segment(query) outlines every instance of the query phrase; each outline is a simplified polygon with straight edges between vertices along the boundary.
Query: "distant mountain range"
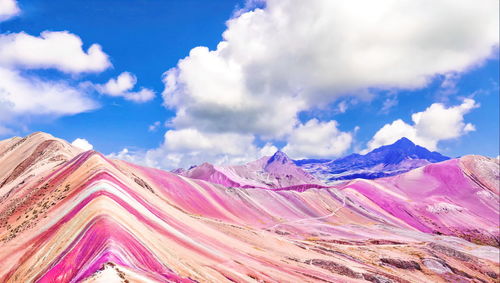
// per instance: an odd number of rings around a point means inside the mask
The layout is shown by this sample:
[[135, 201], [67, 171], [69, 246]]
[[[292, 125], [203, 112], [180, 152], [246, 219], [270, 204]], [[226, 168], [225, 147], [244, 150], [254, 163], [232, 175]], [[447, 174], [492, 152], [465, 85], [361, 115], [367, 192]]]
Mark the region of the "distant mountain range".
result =
[[305, 171], [295, 164], [283, 151], [278, 151], [272, 156], [263, 157], [255, 161], [242, 165], [219, 166], [206, 163], [199, 166], [195, 166], [187, 170], [177, 170], [173, 172], [186, 177], [208, 181], [230, 187], [238, 187], [247, 188], [252, 187], [273, 189], [302, 186], [311, 187], [325, 186], [320, 180]]
[[295, 161], [296, 165], [327, 183], [339, 180], [349, 180], [358, 178], [369, 179], [373, 179], [400, 174], [425, 165], [444, 161], [450, 158], [437, 152], [432, 152], [423, 147], [416, 145], [407, 138], [401, 138], [395, 143], [377, 148], [370, 152], [364, 155], [356, 154], [352, 154], [342, 158], [334, 160], [320, 159], [308, 159]]
[[352, 154], [336, 160], [318, 159], [291, 160], [283, 151], [278, 151], [272, 156], [268, 156], [243, 165], [233, 165], [221, 166], [205, 163], [198, 166], [194, 166], [188, 170], [178, 169], [173, 172], [187, 177], [209, 181], [226, 186], [239, 187], [257, 187], [264, 188], [313, 187], [324, 186], [332, 182], [350, 180], [358, 178], [367, 179], [373, 179], [400, 174], [422, 166], [451, 159], [436, 152], [432, 152], [423, 147], [416, 145], [407, 138], [402, 138], [393, 144], [380, 147], [364, 155]]

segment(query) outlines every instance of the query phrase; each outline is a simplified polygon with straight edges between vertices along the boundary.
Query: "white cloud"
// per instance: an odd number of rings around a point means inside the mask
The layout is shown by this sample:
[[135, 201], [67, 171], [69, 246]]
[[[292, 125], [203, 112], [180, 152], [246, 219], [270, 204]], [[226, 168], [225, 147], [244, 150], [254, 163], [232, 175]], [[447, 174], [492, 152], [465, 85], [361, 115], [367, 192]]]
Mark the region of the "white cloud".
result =
[[179, 62], [179, 69], [173, 69], [167, 72], [164, 77], [165, 87], [163, 94], [166, 106], [176, 108], [177, 112], [172, 124], [179, 128], [195, 126], [202, 131], [223, 132], [233, 132], [257, 134], [268, 136], [279, 137], [290, 131], [297, 122], [296, 114], [305, 106], [303, 100], [290, 96], [275, 96], [257, 92], [249, 92], [244, 85], [244, 79], [239, 66], [233, 66], [232, 62], [228, 62], [216, 52], [211, 52], [206, 48], [201, 47], [191, 50], [190, 57]]
[[63, 81], [53, 81], [43, 80], [33, 76], [23, 76], [17, 71], [4, 68], [0, 66], [0, 121], [9, 121], [11, 122], [21, 116], [36, 116], [45, 115], [55, 117], [75, 114], [91, 110], [96, 108], [99, 105], [93, 100], [83, 91], [76, 87], [74, 87]]
[[0, 0], [0, 22], [5, 21], [19, 14], [20, 10], [15, 0]]
[[127, 100], [135, 102], [140, 103], [146, 102], [152, 100], [155, 96], [154, 91], [146, 88], [142, 88], [136, 92], [131, 91], [137, 83], [137, 79], [136, 76], [128, 72], [123, 72], [115, 79], [113, 78], [103, 85], [96, 85], [97, 91], [101, 93], [106, 95], [118, 97], [122, 97]]
[[170, 130], [166, 132], [164, 142], [159, 148], [143, 152], [131, 152], [127, 148], [118, 153], [112, 153], [108, 157], [121, 159], [153, 167], [157, 167], [169, 169], [173, 169], [181, 167], [185, 168], [205, 162], [210, 162], [214, 164], [239, 164], [254, 160], [264, 155], [270, 155], [277, 151], [276, 147], [269, 143], [261, 147], [256, 146], [253, 135], [244, 135], [232, 133], [204, 133], [192, 128], [178, 130]]
[[293, 130], [288, 139], [288, 144], [282, 149], [291, 157], [297, 159], [304, 158], [323, 157], [335, 157], [341, 155], [349, 149], [353, 140], [352, 133], [340, 131], [337, 127], [338, 126], [337, 121], [321, 122], [316, 119], [312, 119]]
[[244, 13], [230, 20], [222, 41], [213, 52], [202, 46], [192, 49], [189, 56], [178, 62], [178, 66], [164, 74], [165, 90], [163, 94], [166, 106], [176, 109], [177, 113], [171, 124], [178, 128], [197, 126], [202, 131], [233, 132], [278, 137], [290, 132], [297, 123], [297, 113], [332, 101], [344, 94], [358, 95], [368, 88], [391, 89], [411, 89], [426, 86], [434, 75], [465, 71], [491, 55], [494, 46], [498, 45], [498, 0], [469, 1], [465, 0], [420, 1], [400, 0], [359, 0], [347, 1], [321, 0], [310, 1], [294, 0], [269, 0], [265, 9], [258, 9]]
[[122, 94], [130, 90], [136, 85], [137, 79], [134, 75], [128, 72], [123, 72], [115, 79], [111, 79], [105, 84], [101, 86], [97, 86], [100, 92], [111, 96], [122, 96]]
[[[63, 116], [72, 115], [95, 109], [100, 105], [88, 94], [95, 91], [94, 84], [90, 82], [78, 83], [76, 74], [97, 73], [104, 71], [112, 66], [108, 55], [103, 52], [100, 44], [91, 44], [87, 50], [83, 50], [83, 43], [80, 37], [67, 31], [44, 31], [38, 36], [30, 35], [24, 32], [0, 34], [0, 124], [0, 134], [6, 135], [19, 130], [28, 131], [27, 125], [35, 118], [51, 119]], [[124, 91], [110, 90], [111, 94], [116, 94], [134, 102], [142, 102], [151, 100], [155, 95], [153, 91], [143, 88], [135, 92], [128, 91], [134, 86], [136, 80], [134, 76], [132, 85]], [[0, 21], [5, 20], [7, 16], [12, 16], [20, 12], [15, 1], [0, 0]], [[44, 78], [35, 71], [41, 69], [54, 69], [74, 75], [69, 78], [63, 74], [58, 74], [58, 79]]]
[[44, 79], [31, 72], [22, 72], [26, 69], [42, 69], [51, 68], [70, 73], [91, 72], [101, 71], [111, 66], [107, 55], [103, 53], [100, 46], [96, 44], [91, 45], [87, 52], [82, 50], [82, 42], [79, 37], [68, 32], [51, 32], [47, 31], [42, 33], [40, 37], [34, 37], [23, 32], [19, 33], [0, 34], [0, 122], [4, 123], [9, 129], [20, 128], [26, 129], [26, 124], [35, 117], [56, 118], [61, 116], [72, 115], [96, 109], [99, 105], [88, 93], [85, 88], [68, 79]]
[[69, 73], [96, 72], [101, 72], [111, 66], [108, 55], [103, 52], [101, 46], [97, 44], [92, 44], [86, 52], [82, 48], [83, 42], [79, 37], [66, 31], [60, 31], [56, 32], [48, 31], [43, 31], [39, 37], [32, 36], [23, 32], [19, 33], [4, 34], [0, 35], [0, 64], [4, 66], [11, 66], [20, 68], [37, 69], [52, 68]]
[[91, 150], [93, 149], [93, 145], [89, 143], [86, 139], [80, 138], [76, 138], [72, 143], [72, 145], [77, 147], [86, 151]]
[[431, 150], [437, 150], [439, 141], [457, 138], [471, 131], [476, 130], [473, 124], [464, 122], [464, 115], [468, 113], [473, 109], [480, 106], [472, 99], [464, 99], [462, 104], [456, 106], [448, 107], [440, 103], [435, 103], [429, 106], [426, 110], [412, 114], [412, 118], [413, 124], [408, 124], [400, 119], [396, 120], [389, 124], [384, 125], [373, 137], [367, 144], [368, 148], [362, 152], [365, 153], [373, 149], [383, 145], [391, 144], [403, 137], [407, 137], [415, 143]]
[[170, 130], [166, 132], [164, 144], [159, 149], [149, 152], [150, 159], [157, 156], [156, 160], [161, 160], [162, 157], [165, 158], [159, 166], [170, 167], [186, 167], [204, 162], [211, 162], [217, 164], [239, 164], [253, 160], [259, 157], [264, 153], [267, 154], [271, 151], [275, 151], [278, 149], [270, 144], [267, 144], [261, 148], [254, 145], [254, 137], [251, 135], [244, 135], [232, 133], [204, 133], [192, 128], [178, 130]]
[[135, 164], [152, 167], [158, 167], [154, 162], [147, 160], [146, 159], [146, 153], [141, 151], [131, 151], [127, 148], [125, 148], [120, 151], [116, 153], [112, 153], [106, 156], [107, 158], [124, 160]]
[[155, 93], [152, 89], [142, 88], [138, 91], [134, 92], [130, 92], [124, 93], [123, 97], [127, 100], [132, 101], [138, 103], [142, 103], [150, 101], [155, 98]]
[[[465, 0], [420, 1], [402, 0], [355, 0], [351, 1], [329, 0], [267, 0], [264, 6], [262, 1], [250, 1], [229, 20], [222, 40], [214, 51], [204, 47], [193, 48], [187, 57], [179, 61], [177, 66], [165, 72], [163, 79], [165, 88], [162, 94], [165, 106], [176, 111], [176, 115], [168, 124], [175, 129], [165, 136], [164, 145], [157, 150], [167, 154], [167, 150], [179, 152], [168, 148], [174, 139], [172, 132], [179, 136], [187, 135], [188, 130], [206, 137], [210, 135], [210, 142], [203, 143], [203, 138], [199, 136], [201, 151], [195, 145], [182, 149], [183, 155], [171, 155], [173, 164], [187, 164], [199, 159], [191, 156], [203, 156], [210, 160], [218, 160], [217, 155], [207, 156], [204, 152], [220, 152], [220, 146], [213, 140], [222, 135], [236, 135], [247, 147], [257, 148], [252, 141], [259, 140], [286, 141], [288, 150], [297, 156], [335, 156], [348, 149], [352, 141], [351, 133], [341, 133], [333, 122], [310, 121], [303, 126], [298, 118], [300, 112], [320, 109], [343, 96], [353, 96], [365, 100], [373, 97], [373, 90], [395, 91], [425, 87], [437, 75], [460, 74], [478, 65], [491, 56], [499, 43], [498, 0], [469, 1]], [[426, 133], [424, 142], [432, 147], [440, 140], [447, 138]], [[324, 143], [306, 138], [308, 130], [329, 140]], [[415, 127], [401, 121], [396, 123], [405, 134]], [[386, 101], [383, 111], [387, 111], [397, 103], [396, 98]], [[345, 111], [347, 104], [339, 103], [339, 111]], [[472, 126], [464, 125], [462, 132], [470, 131]], [[423, 135], [429, 129], [418, 129], [419, 136]], [[149, 158], [163, 162], [160, 157], [154, 159], [150, 153]], [[248, 11], [256, 6], [265, 8]], [[419, 127], [425, 124], [423, 119]]]

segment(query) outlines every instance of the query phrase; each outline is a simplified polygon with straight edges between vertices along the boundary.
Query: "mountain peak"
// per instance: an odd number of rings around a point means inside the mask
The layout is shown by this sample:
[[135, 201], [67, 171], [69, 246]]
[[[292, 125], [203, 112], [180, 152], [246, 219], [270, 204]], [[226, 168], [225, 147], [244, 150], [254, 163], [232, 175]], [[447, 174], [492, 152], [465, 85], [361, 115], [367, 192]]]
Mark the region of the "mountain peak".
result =
[[37, 139], [45, 141], [46, 140], [52, 140], [56, 139], [55, 137], [50, 134], [44, 132], [38, 131], [39, 132], [34, 132], [30, 134], [25, 137], [27, 139]]
[[332, 161], [327, 163], [323, 162], [306, 162], [299, 164], [310, 173], [315, 172], [321, 174], [322, 178], [330, 181], [337, 180], [345, 180], [359, 178], [371, 179], [399, 174], [422, 166], [431, 163], [441, 162], [449, 159], [449, 157], [444, 156], [437, 152], [432, 152], [425, 148], [416, 144], [406, 137], [403, 137], [393, 143], [379, 147], [363, 155], [353, 154]]
[[[407, 153], [415, 151], [416, 149], [421, 147], [412, 142], [411, 140], [405, 137], [403, 137], [391, 144], [385, 145], [377, 148], [366, 154], [364, 155], [369, 156], [373, 153], [384, 152], [389, 152], [396, 151], [400, 153], [402, 152], [406, 152]], [[421, 148], [427, 150], [426, 151], [428, 150], [424, 148]]]
[[282, 163], [283, 164], [292, 162], [291, 160], [283, 151], [279, 150], [270, 158], [269, 159], [267, 163], [270, 164], [276, 162]]
[[409, 139], [405, 137], [403, 137], [401, 138], [394, 143], [393, 144], [393, 145], [404, 146], [415, 146], [415, 143], [414, 143]]
[[449, 159], [449, 158], [440, 154], [436, 152], [432, 152], [425, 148], [421, 146], [417, 145], [407, 138], [404, 137], [395, 142], [395, 143], [377, 148], [364, 156], [374, 162], [376, 161], [378, 162], [380, 161], [386, 165], [389, 164], [398, 164], [404, 160], [410, 159], [413, 160], [417, 159], [426, 160], [432, 163], [437, 162], [443, 161]]

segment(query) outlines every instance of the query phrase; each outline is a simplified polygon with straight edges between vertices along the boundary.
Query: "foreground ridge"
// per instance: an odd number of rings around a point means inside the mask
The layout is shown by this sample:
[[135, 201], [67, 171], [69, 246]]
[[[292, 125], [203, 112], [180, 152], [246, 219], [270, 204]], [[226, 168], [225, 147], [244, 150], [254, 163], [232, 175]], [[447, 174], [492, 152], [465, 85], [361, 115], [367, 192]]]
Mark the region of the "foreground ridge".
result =
[[[498, 160], [477, 156], [468, 156], [425, 166], [401, 175], [374, 180], [358, 179], [331, 187], [294, 187], [278, 190], [263, 188], [232, 188], [155, 169], [142, 167], [119, 160], [110, 160], [95, 151], [82, 152], [61, 140], [40, 134], [21, 139], [16, 138], [0, 142], [1, 183], [0, 194], [0, 282], [252, 282], [257, 281], [280, 282], [422, 282], [497, 281], [499, 264]], [[52, 139], [59, 144], [48, 151], [44, 146]]]

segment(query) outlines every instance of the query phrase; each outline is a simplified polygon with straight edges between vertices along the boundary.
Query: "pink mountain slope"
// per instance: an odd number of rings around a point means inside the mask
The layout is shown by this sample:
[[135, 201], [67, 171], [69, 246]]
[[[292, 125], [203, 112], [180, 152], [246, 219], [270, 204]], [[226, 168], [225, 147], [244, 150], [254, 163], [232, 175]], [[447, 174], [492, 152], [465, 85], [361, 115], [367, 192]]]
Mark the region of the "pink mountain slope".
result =
[[498, 160], [472, 156], [427, 166], [400, 176], [372, 181], [356, 180], [335, 187], [281, 189], [223, 187], [217, 184], [107, 158], [94, 151], [81, 152], [65, 142], [44, 134], [35, 134], [22, 139], [14, 138], [0, 143], [0, 282], [310, 282], [499, 282], [499, 251], [494, 232], [499, 226], [498, 195]]
[[461, 158], [428, 165], [400, 175], [370, 181], [359, 179], [344, 184], [339, 188], [350, 198], [360, 203], [374, 203], [381, 209], [419, 230], [428, 233], [435, 233], [458, 236], [474, 242], [483, 243], [497, 246], [500, 244], [499, 227], [499, 160], [480, 156], [466, 156]]
[[295, 187], [307, 188], [312, 187], [325, 186], [323, 183], [299, 167], [295, 165], [293, 161], [287, 157], [285, 153], [279, 151], [270, 157], [263, 157], [257, 160], [243, 165], [227, 166], [218, 166], [207, 163], [197, 166], [186, 171], [180, 170], [174, 171], [186, 177], [203, 180], [230, 187], [237, 187], [248, 188], [252, 187], [259, 188], [270, 188], [274, 189], [278, 188]]

